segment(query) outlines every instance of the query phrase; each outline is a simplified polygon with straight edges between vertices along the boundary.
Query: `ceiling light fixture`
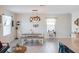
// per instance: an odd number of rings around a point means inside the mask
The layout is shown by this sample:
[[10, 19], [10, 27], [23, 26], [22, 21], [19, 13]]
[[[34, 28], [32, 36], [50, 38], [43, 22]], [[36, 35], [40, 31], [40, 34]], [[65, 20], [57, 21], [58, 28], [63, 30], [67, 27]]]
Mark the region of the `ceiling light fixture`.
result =
[[30, 17], [30, 22], [36, 22], [40, 21], [40, 17], [37, 15], [38, 14], [34, 12], [37, 12], [39, 10], [32, 10], [36, 15], [32, 14], [34, 15]]

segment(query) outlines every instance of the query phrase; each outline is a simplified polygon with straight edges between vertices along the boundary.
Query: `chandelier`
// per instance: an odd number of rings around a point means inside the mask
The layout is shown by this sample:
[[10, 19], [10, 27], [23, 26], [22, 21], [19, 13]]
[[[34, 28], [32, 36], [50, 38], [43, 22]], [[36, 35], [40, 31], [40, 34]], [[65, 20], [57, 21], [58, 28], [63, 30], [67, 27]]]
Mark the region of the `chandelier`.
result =
[[[37, 14], [30, 17], [30, 22], [36, 22], [40, 21], [40, 18]], [[34, 11], [39, 11], [37, 10], [31, 10]]]

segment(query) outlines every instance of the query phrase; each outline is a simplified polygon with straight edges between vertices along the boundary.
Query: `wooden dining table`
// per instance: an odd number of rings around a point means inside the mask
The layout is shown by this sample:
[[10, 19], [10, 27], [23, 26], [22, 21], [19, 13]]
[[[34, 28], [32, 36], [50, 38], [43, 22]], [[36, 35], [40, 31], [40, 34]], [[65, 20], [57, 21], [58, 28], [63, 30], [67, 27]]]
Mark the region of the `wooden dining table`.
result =
[[42, 34], [36, 33], [32, 34], [34, 33], [29, 33], [31, 34], [22, 34], [21, 40], [22, 39], [24, 39], [26, 41], [37, 41], [38, 40], [42, 45], [44, 41], [44, 36]]

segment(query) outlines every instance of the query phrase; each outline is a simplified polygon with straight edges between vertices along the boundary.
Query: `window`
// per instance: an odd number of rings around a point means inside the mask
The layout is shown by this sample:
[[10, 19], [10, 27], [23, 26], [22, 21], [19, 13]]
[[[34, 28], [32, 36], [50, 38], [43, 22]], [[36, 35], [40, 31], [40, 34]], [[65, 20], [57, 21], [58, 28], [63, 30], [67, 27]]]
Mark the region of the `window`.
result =
[[12, 24], [11, 26], [12, 22], [12, 17], [10, 16], [2, 15], [3, 27], [3, 36], [5, 36], [9, 34], [11, 34]]
[[47, 31], [51, 31], [54, 30], [55, 32], [55, 27], [56, 19], [54, 18], [48, 18], [47, 21]]

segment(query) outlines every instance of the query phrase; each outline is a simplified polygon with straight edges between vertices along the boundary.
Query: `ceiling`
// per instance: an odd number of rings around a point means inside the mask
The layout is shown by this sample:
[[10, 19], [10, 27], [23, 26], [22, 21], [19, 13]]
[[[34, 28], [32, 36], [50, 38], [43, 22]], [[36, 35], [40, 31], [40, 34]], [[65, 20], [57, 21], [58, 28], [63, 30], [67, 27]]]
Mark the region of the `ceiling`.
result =
[[39, 10], [37, 12], [41, 14], [42, 12], [42, 14], [51, 13], [65, 13], [78, 12], [79, 10], [79, 5], [5, 5], [1, 6], [3, 7], [7, 10], [11, 11], [15, 13], [32, 13], [33, 11], [31, 10]]

